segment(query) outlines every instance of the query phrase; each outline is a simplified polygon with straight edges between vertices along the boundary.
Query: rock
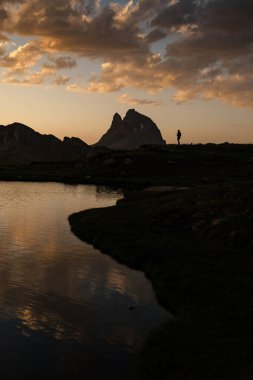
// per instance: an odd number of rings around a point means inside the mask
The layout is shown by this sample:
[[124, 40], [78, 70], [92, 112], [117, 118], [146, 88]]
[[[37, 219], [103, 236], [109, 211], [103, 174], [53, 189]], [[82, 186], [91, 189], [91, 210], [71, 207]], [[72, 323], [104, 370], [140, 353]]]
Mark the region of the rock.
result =
[[68, 138], [70, 137], [64, 137], [63, 143], [69, 146], [80, 148], [86, 150], [90, 147], [83, 141], [79, 138], [75, 137]]
[[133, 161], [131, 159], [127, 158], [124, 160], [124, 163], [125, 165], [129, 165], [133, 163]]
[[211, 224], [213, 226], [217, 226], [221, 224], [223, 221], [224, 223], [224, 218], [216, 218], [218, 219], [214, 219]]
[[198, 212], [193, 215], [193, 219], [196, 220], [200, 220], [205, 218], [205, 212], [201, 211]]
[[103, 155], [104, 155], [110, 152], [112, 150], [110, 149], [102, 146], [98, 146], [96, 147], [92, 147], [89, 151], [86, 156], [86, 159], [91, 160]]
[[192, 231], [195, 232], [197, 231], [206, 224], [206, 220], [200, 220], [196, 222], [195, 222], [192, 227]]
[[236, 232], [238, 231], [231, 231], [229, 234], [230, 239], [231, 238], [235, 238], [238, 233]]
[[115, 159], [110, 158], [108, 159], [104, 161], [103, 160], [103, 165], [106, 166], [114, 164], [116, 162]]
[[137, 306], [129, 306], [129, 310], [132, 311], [133, 311], [139, 307]]
[[127, 111], [123, 121], [121, 117], [118, 113], [114, 115], [111, 126], [109, 129], [95, 145], [98, 146], [105, 146], [114, 149], [134, 149], [139, 147], [142, 145], [165, 145], [165, 140], [163, 140], [162, 136], [160, 131], [154, 122], [148, 117], [139, 113], [133, 109]]

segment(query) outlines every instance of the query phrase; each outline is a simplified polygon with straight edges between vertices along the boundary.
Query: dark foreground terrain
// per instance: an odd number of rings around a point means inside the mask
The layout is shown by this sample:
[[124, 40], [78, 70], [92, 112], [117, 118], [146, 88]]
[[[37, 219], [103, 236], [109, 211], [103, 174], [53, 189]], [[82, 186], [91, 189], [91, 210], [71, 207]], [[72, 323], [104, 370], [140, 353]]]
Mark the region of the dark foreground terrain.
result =
[[253, 245], [252, 241], [253, 221], [253, 149], [253, 145], [209, 144], [181, 146], [146, 146], [132, 151], [114, 150], [106, 148], [93, 148], [86, 152], [82, 159], [53, 162], [34, 162], [11, 165], [7, 159], [0, 162], [0, 180], [47, 181], [57, 181], [69, 183], [91, 183], [124, 188], [125, 198], [114, 207], [86, 211], [70, 216], [70, 223], [74, 233], [127, 265], [144, 271], [152, 282], [160, 303], [173, 313], [176, 318], [153, 332], [137, 358], [136, 377], [140, 379], [200, 380], [205, 379], [240, 380], [253, 379], [253, 330], [252, 326], [253, 314]]
[[253, 296], [253, 241], [252, 237], [253, 225], [253, 146], [226, 145], [210, 145], [147, 147], [132, 152], [108, 151], [90, 157], [83, 165], [86, 180], [108, 183], [125, 187], [125, 198], [114, 207], [86, 211], [70, 216], [69, 220], [74, 233], [127, 265], [144, 271], [153, 284], [160, 302], [174, 314], [175, 320], [168, 322], [152, 333], [138, 357], [136, 367], [136, 379], [168, 379], [172, 380], [213, 379], [244, 380], [253, 378]]
[[201, 145], [184, 145], [180, 146], [174, 145], [157, 146], [147, 145], [135, 150], [114, 150], [102, 147], [92, 148], [82, 155], [82, 159], [75, 160], [67, 156], [65, 161], [58, 160], [50, 161], [46, 159], [27, 162], [22, 161], [18, 164], [11, 163], [7, 155], [1, 157], [0, 166], [0, 180], [41, 181], [75, 183], [103, 184], [133, 189], [155, 185], [186, 186], [237, 181], [247, 181], [252, 179], [253, 159], [253, 145], [235, 145], [226, 143], [218, 145], [213, 144]]

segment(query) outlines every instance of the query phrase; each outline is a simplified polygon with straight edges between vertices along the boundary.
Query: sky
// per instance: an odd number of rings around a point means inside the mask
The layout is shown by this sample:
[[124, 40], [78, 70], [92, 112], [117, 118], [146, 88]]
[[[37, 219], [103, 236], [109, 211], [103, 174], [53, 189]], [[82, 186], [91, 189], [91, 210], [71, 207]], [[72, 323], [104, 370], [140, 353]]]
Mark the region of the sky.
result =
[[118, 112], [123, 117], [129, 108], [134, 108], [139, 112], [151, 117], [160, 129], [167, 143], [175, 143], [177, 129], [182, 130], [182, 143], [232, 142], [237, 143], [253, 143], [253, 0], [53, 0], [0, 0], [0, 97], [1, 101], [0, 124], [5, 125], [15, 121], [23, 123], [43, 134], [53, 134], [60, 138], [67, 136], [77, 136], [89, 144], [97, 142], [110, 126], [114, 113]]

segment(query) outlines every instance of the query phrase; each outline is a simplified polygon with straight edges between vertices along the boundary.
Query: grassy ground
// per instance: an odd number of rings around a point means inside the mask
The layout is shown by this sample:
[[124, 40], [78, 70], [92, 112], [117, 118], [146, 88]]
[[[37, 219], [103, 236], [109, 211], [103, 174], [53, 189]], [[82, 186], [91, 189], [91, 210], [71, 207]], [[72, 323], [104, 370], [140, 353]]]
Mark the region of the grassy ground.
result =
[[[176, 177], [177, 170], [173, 175], [176, 186], [155, 190], [129, 192], [116, 206], [103, 209], [89, 210], [70, 216], [70, 222], [73, 232], [82, 239], [94, 245], [129, 266], [143, 270], [151, 280], [156, 291], [160, 303], [173, 312], [176, 318], [173, 322], [166, 323], [151, 334], [137, 360], [136, 377], [143, 380], [164, 379], [176, 380], [229, 379], [244, 380], [253, 378], [253, 330], [252, 326], [253, 312], [253, 241], [252, 237], [253, 225], [253, 191], [251, 149], [234, 146], [234, 150], [225, 146], [227, 153], [215, 147], [211, 148], [218, 154], [208, 154], [209, 147], [195, 147], [189, 152], [190, 147], [180, 148], [181, 159], [190, 171], [183, 171]], [[171, 175], [156, 175], [159, 170], [151, 172], [147, 183], [154, 185], [171, 185], [173, 181]], [[203, 180], [203, 173], [208, 180]]]

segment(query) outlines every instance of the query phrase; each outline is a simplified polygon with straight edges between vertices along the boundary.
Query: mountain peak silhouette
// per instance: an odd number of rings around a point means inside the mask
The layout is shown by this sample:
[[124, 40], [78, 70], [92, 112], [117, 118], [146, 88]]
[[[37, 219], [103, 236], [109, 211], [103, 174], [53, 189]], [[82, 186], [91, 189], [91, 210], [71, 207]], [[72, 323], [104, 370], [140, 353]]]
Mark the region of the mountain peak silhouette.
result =
[[53, 135], [44, 135], [21, 123], [15, 122], [5, 126], [0, 124], [0, 161], [10, 164], [14, 164], [27, 163], [35, 161], [70, 161], [82, 159], [89, 148], [83, 141], [77, 138], [66, 138], [62, 141]]
[[134, 109], [129, 109], [126, 114], [123, 121], [121, 117], [117, 112], [113, 117], [112, 124], [108, 130], [97, 143], [96, 146], [103, 146], [115, 149], [133, 149], [137, 148], [142, 145], [150, 144], [163, 145], [165, 144], [160, 131], [154, 122], [148, 117], [138, 112]]

